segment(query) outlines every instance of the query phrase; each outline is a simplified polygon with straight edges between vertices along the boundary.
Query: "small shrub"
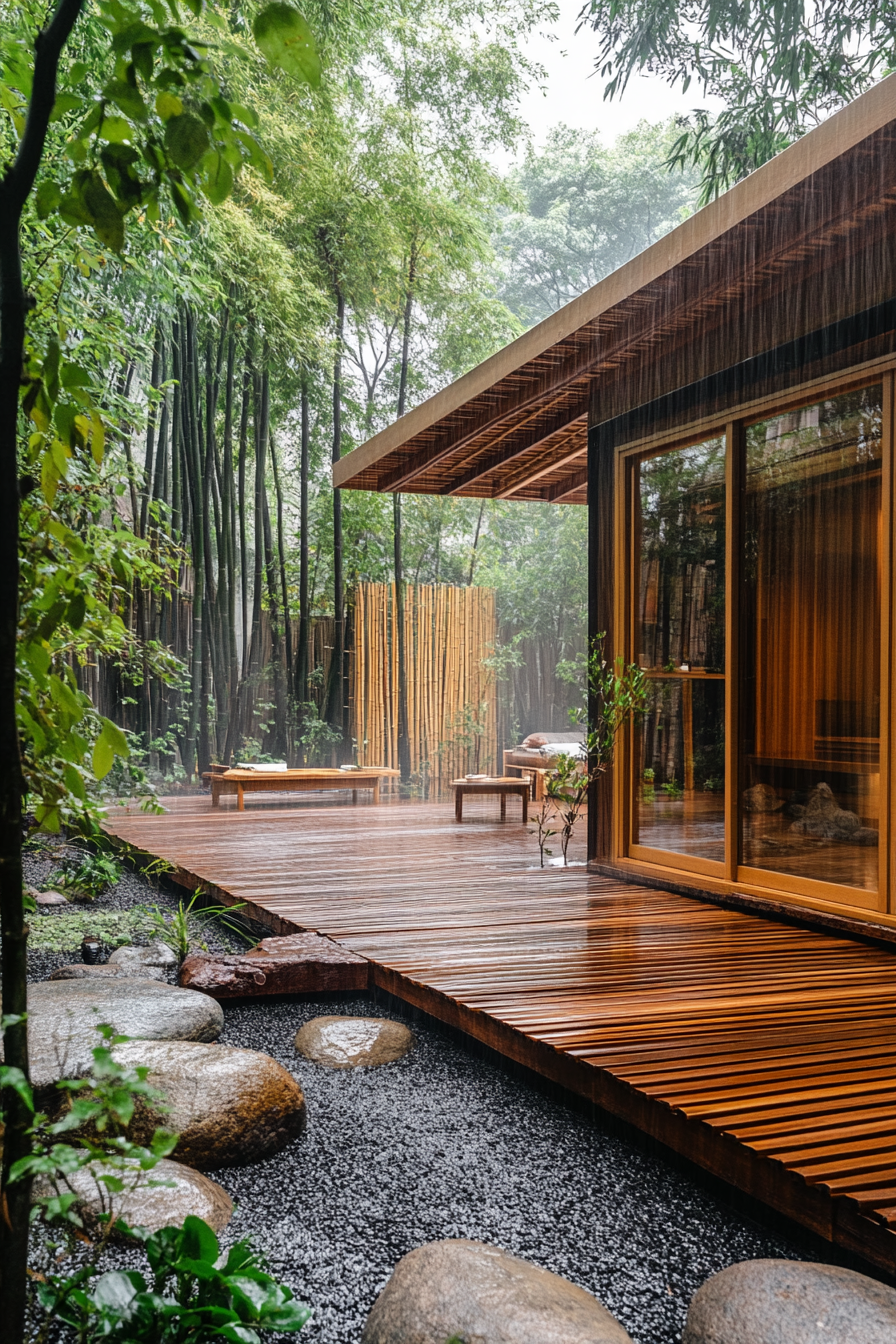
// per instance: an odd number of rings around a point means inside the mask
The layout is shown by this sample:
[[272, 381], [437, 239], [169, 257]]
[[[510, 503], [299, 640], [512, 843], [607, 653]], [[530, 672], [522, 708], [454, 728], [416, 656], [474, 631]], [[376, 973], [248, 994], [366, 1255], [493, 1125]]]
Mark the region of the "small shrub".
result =
[[106, 853], [85, 853], [80, 859], [70, 857], [63, 860], [62, 865], [50, 875], [49, 884], [72, 893], [72, 899], [93, 900], [122, 879], [122, 868], [117, 859]]
[[247, 942], [254, 941], [239, 921], [231, 917], [244, 906], [243, 902], [232, 906], [216, 905], [197, 907], [196, 903], [202, 895], [202, 889], [198, 888], [186, 904], [181, 899], [175, 912], [164, 912], [158, 907], [151, 907], [143, 913], [151, 936], [164, 942], [173, 949], [181, 962], [195, 945], [207, 951], [205, 940], [211, 926], [216, 923], [241, 937]]

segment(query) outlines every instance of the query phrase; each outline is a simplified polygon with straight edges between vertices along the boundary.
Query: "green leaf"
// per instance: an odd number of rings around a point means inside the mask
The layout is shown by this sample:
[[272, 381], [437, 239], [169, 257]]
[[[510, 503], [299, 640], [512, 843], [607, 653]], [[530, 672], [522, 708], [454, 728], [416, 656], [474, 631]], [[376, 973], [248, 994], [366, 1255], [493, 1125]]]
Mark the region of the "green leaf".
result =
[[86, 613], [86, 601], [83, 593], [76, 593], [70, 602], [67, 614], [67, 621], [70, 627], [74, 630], [78, 630], [82, 626]]
[[94, 776], [98, 781], [104, 779], [111, 769], [114, 761], [114, 751], [107, 739], [101, 734], [95, 742], [92, 757], [92, 768]]
[[91, 387], [93, 380], [91, 374], [82, 366], [72, 362], [66, 361], [61, 366], [60, 379], [62, 386], [66, 388], [84, 387]]
[[185, 171], [192, 170], [209, 148], [209, 139], [208, 132], [202, 120], [190, 112], [185, 112], [167, 119], [165, 130], [165, 145], [171, 159], [175, 165]]
[[219, 1253], [218, 1240], [210, 1226], [203, 1220], [190, 1214], [184, 1221], [181, 1237], [180, 1252], [182, 1256], [197, 1261], [203, 1261], [209, 1265], [214, 1265]]
[[233, 172], [225, 157], [218, 151], [212, 150], [203, 156], [201, 167], [201, 183], [204, 193], [213, 204], [218, 205], [230, 195], [233, 185]]
[[256, 18], [253, 24], [253, 34], [259, 48], [272, 66], [279, 68], [315, 88], [319, 86], [321, 71], [320, 63], [311, 29], [301, 14], [289, 4], [278, 2], [267, 6]]
[[157, 96], [155, 103], [156, 110], [161, 120], [166, 121], [183, 113], [183, 104], [180, 98], [170, 92], [162, 91]]
[[147, 119], [148, 111], [138, 88], [125, 80], [111, 80], [105, 86], [103, 92], [105, 98], [115, 103], [128, 117], [141, 122]]
[[183, 224], [187, 226], [195, 222], [198, 217], [198, 213], [190, 195], [181, 182], [172, 179], [169, 183], [169, 187], [174, 205]]
[[57, 122], [69, 113], [81, 107], [83, 103], [83, 99], [75, 94], [63, 93], [57, 96], [54, 104], [52, 113], [50, 118], [51, 122]]
[[0, 1065], [0, 1088], [10, 1088], [16, 1092], [30, 1111], [34, 1112], [34, 1105], [32, 1091], [25, 1074], [18, 1068]]
[[62, 199], [62, 191], [56, 183], [47, 180], [40, 182], [35, 194], [35, 205], [39, 219], [45, 219], [57, 209]]
[[126, 1312], [138, 1290], [130, 1275], [123, 1271], [110, 1271], [100, 1277], [92, 1294], [97, 1305], [119, 1314]]
[[124, 222], [118, 206], [98, 172], [91, 171], [82, 188], [82, 196], [86, 207], [91, 217], [91, 224], [99, 241], [119, 253], [124, 247]]
[[105, 116], [98, 131], [99, 138], [108, 142], [118, 144], [133, 140], [134, 132], [130, 122], [120, 116]]

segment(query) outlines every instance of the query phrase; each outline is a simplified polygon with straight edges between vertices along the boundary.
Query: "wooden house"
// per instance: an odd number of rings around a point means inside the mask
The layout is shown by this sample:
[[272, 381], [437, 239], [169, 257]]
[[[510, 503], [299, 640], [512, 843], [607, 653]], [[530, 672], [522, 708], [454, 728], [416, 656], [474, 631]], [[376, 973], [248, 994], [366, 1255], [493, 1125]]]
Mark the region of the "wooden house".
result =
[[337, 487], [580, 504], [589, 508], [590, 636], [605, 635], [604, 651], [640, 665], [648, 681], [648, 711], [620, 744], [614, 769], [599, 781], [589, 814], [589, 864], [599, 872], [756, 905], [810, 908], [829, 917], [896, 926], [896, 836], [894, 832], [893, 524], [894, 378], [896, 371], [896, 75], [884, 81], [596, 286], [335, 464]]

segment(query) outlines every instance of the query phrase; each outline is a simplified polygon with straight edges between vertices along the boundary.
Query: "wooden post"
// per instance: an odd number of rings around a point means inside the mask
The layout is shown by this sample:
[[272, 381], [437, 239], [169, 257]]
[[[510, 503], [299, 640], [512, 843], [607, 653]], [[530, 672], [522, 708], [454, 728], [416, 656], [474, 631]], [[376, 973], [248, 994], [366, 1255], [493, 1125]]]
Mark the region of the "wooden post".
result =
[[[588, 487], [589, 616], [588, 623], [589, 650], [599, 634], [604, 632], [606, 657], [613, 658], [617, 652], [614, 620], [615, 486], [615, 451], [612, 444], [600, 445], [596, 431], [593, 427], [589, 432]], [[612, 854], [613, 796], [614, 789], [613, 771], [612, 766], [590, 784], [588, 814], [588, 860], [608, 861]]]

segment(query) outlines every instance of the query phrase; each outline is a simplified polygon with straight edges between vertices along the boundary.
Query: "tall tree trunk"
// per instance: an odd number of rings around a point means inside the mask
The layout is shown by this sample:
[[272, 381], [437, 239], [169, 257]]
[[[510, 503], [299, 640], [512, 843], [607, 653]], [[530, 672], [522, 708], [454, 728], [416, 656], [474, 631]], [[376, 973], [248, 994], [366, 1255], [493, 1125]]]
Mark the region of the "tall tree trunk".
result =
[[[398, 766], [402, 783], [410, 782], [411, 760], [407, 707], [407, 660], [405, 618], [405, 593], [402, 548], [402, 502], [400, 492], [393, 495], [393, 538], [395, 594], [395, 620], [397, 628], [398, 684], [397, 728]], [[402, 348], [397, 413], [399, 418], [405, 414], [407, 384], [409, 368], [409, 353], [415, 274], [415, 254], [412, 250], [408, 273], [408, 284], [403, 319]]]
[[[333, 584], [334, 606], [334, 638], [328, 683], [325, 717], [328, 723], [339, 733], [344, 746], [346, 735], [344, 699], [345, 607], [343, 557], [342, 495], [338, 489], [333, 490]], [[333, 368], [333, 425], [332, 460], [335, 464], [341, 458], [342, 436], [342, 373], [345, 315], [345, 297], [341, 290], [337, 288], [336, 331], [336, 349]]]
[[193, 581], [192, 621], [190, 658], [190, 697], [185, 738], [186, 758], [183, 765], [189, 779], [197, 765], [196, 751], [202, 752], [203, 723], [207, 735], [207, 717], [204, 711], [203, 694], [207, 684], [204, 677], [205, 637], [203, 620], [205, 605], [205, 524], [206, 508], [204, 498], [200, 426], [198, 422], [195, 324], [191, 313], [185, 309], [182, 323], [183, 437], [187, 475], [191, 520], [191, 554]]
[[286, 554], [284, 524], [284, 502], [274, 437], [270, 433], [269, 444], [277, 508], [277, 553], [279, 569], [281, 605], [283, 624], [284, 648], [284, 659], [287, 688], [293, 685], [292, 636], [286, 569]]
[[[149, 502], [151, 498], [154, 470], [155, 436], [157, 407], [156, 402], [150, 398], [147, 420], [145, 457], [139, 521], [139, 535], [145, 538], [147, 531]], [[161, 317], [156, 325], [150, 380], [150, 390], [156, 390], [162, 380], [161, 373], [164, 354], [163, 347], [163, 327]]]
[[[228, 336], [225, 380], [224, 417], [221, 471], [222, 532], [219, 541], [219, 626], [221, 632], [221, 662], [226, 665], [225, 716], [223, 724], [219, 721], [219, 747], [222, 761], [229, 765], [232, 748], [232, 726], [238, 691], [238, 673], [236, 657], [235, 610], [235, 557], [234, 534], [235, 512], [233, 460], [233, 412], [236, 345], [232, 331]], [[223, 729], [223, 746], [220, 740]]]
[[[49, 24], [37, 35], [32, 88], [24, 131], [15, 157], [0, 179], [0, 575], [0, 778], [0, 975], [2, 979], [2, 1031], [5, 1065], [29, 1073], [26, 1016], [28, 930], [24, 913], [21, 851], [23, 782], [16, 711], [16, 669], [19, 569], [18, 555], [19, 495], [17, 449], [20, 385], [23, 365], [26, 303], [21, 267], [20, 221], [40, 164], [56, 92], [56, 78], [60, 55], [81, 12], [82, 0], [59, 0]], [[28, 1179], [8, 1185], [10, 1167], [31, 1152], [29, 1109], [13, 1086], [5, 1086], [0, 1094], [5, 1121], [0, 1198], [0, 1287], [4, 1337], [13, 1344], [23, 1339], [31, 1184]]]
[[242, 678], [246, 678], [248, 674], [249, 640], [248, 609], [248, 562], [246, 496], [246, 471], [248, 448], [248, 429], [251, 399], [254, 391], [252, 369], [251, 348], [247, 348], [243, 376], [241, 412], [239, 435], [238, 494], [240, 543], [241, 622], [242, 645]]

